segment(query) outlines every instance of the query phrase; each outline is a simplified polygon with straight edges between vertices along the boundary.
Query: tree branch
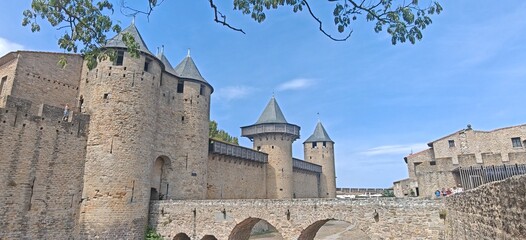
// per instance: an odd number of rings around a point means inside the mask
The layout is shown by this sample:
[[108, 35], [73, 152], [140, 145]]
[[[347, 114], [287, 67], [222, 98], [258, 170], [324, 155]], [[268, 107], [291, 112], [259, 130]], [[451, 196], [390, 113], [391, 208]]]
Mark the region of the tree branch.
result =
[[310, 6], [306, 0], [303, 0], [303, 2], [307, 8], [310, 14], [319, 24], [319, 30], [326, 36], [332, 40], [337, 41], [346, 41], [351, 35], [353, 31], [351, 29], [347, 36], [343, 38], [336, 38], [327, 33], [323, 28], [322, 23], [322, 22], [313, 12]]
[[[214, 21], [217, 23], [219, 23], [235, 31], [238, 31], [244, 34], [246, 34], [242, 29], [238, 28], [236, 28], [232, 26], [226, 22], [226, 16], [217, 10], [217, 7], [213, 1], [214, 0], [209, 0], [210, 6], [214, 11]], [[222, 20], [219, 20], [218, 18], [218, 14], [221, 19], [222, 17]]]

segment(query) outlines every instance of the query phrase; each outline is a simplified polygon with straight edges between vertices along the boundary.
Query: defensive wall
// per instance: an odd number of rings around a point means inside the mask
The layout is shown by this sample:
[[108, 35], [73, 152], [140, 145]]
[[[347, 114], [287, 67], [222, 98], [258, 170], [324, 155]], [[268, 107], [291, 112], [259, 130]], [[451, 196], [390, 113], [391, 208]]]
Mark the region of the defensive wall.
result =
[[193, 239], [216, 239], [247, 240], [252, 228], [259, 220], [265, 220], [279, 231], [284, 239], [313, 239], [319, 228], [328, 221], [333, 219], [345, 221], [367, 233], [373, 239], [441, 239], [444, 233], [444, 221], [439, 215], [444, 206], [444, 201], [415, 199], [377, 198], [347, 201], [328, 199], [260, 200], [208, 200], [154, 201], [150, 206], [149, 224], [166, 239], [180, 239], [176, 236], [186, 235]]
[[434, 196], [434, 192], [443, 188], [448, 188], [459, 187], [460, 182], [460, 176], [453, 171], [459, 167], [494, 166], [521, 164], [526, 163], [526, 152], [525, 148], [526, 130], [526, 124], [501, 128], [490, 131], [485, 131], [473, 130], [469, 125], [467, 129], [460, 130], [456, 132], [429, 143], [428, 144], [430, 148], [403, 158], [407, 164], [409, 179], [405, 180], [401, 180], [394, 183], [396, 196], [409, 196], [412, 189], [418, 196], [430, 198]]
[[453, 195], [446, 198], [446, 212], [445, 210], [447, 228], [446, 229], [446, 235], [447, 239], [526, 239], [526, 175], [521, 175], [497, 182], [482, 185], [477, 188], [458, 194]]
[[87, 139], [86, 132], [89, 121], [89, 116], [72, 114], [69, 121], [63, 121], [63, 109], [48, 105], [40, 105], [35, 108], [39, 109], [39, 115], [31, 115], [32, 105], [30, 101], [9, 96], [3, 98], [5, 106], [0, 109], [0, 216], [0, 239], [48, 239], [59, 236], [73, 236], [77, 230], [86, 152], [85, 148]]

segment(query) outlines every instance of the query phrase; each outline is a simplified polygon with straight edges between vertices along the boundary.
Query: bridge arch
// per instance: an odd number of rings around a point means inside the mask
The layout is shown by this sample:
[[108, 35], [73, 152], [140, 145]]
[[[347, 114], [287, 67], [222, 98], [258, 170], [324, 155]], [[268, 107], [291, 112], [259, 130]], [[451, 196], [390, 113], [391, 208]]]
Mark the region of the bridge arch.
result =
[[[250, 238], [252, 231], [254, 227], [258, 222], [263, 221], [270, 226], [272, 226], [275, 230], [275, 226], [271, 224], [267, 221], [263, 219], [259, 218], [257, 218], [249, 217], [236, 225], [231, 232], [228, 238], [230, 240], [246, 240]], [[276, 232], [280, 235], [275, 238], [276, 239], [283, 239], [282, 233], [281, 233], [276, 228]]]
[[211, 235], [206, 235], [200, 240], [218, 240], [215, 236]]
[[179, 233], [175, 235], [173, 239], [174, 240], [191, 240], [189, 236], [187, 234], [183, 233]]
[[[311, 224], [301, 231], [300, 235], [297, 240], [313, 240], [317, 235], [320, 229], [330, 223], [338, 223], [339, 225], [343, 225], [340, 223], [344, 223], [344, 229], [340, 226], [339, 232], [332, 232], [334, 234], [338, 234], [345, 235], [338, 238], [345, 239], [351, 238], [347, 235], [351, 234], [358, 239], [370, 239], [364, 230], [360, 228], [357, 222], [351, 222], [346, 220], [342, 220], [333, 218], [329, 218], [327, 219], [318, 220]], [[334, 231], [336, 229], [331, 230]]]

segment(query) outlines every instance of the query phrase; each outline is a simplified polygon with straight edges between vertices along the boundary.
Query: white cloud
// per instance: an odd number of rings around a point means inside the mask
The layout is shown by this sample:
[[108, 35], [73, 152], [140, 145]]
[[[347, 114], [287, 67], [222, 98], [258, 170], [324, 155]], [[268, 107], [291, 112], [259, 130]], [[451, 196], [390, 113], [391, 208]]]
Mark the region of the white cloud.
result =
[[415, 153], [425, 149], [428, 148], [427, 144], [423, 143], [415, 143], [417, 144], [397, 145], [388, 145], [376, 147], [368, 149], [365, 151], [361, 152], [361, 154], [368, 156], [384, 155], [393, 154], [410, 154], [411, 152]]
[[311, 79], [297, 78], [299, 79], [294, 79], [290, 81], [285, 82], [279, 85], [277, 89], [280, 91], [290, 90], [294, 90], [303, 89], [308, 87], [314, 84], [314, 81]]
[[250, 94], [254, 91], [254, 88], [245, 86], [232, 86], [228, 87], [222, 88], [216, 90], [212, 95], [215, 99], [225, 101], [229, 101], [235, 99], [241, 99], [248, 96]]
[[12, 51], [19, 50], [23, 49], [23, 46], [19, 44], [12, 42], [4, 38], [0, 37], [0, 56], [2, 56]]

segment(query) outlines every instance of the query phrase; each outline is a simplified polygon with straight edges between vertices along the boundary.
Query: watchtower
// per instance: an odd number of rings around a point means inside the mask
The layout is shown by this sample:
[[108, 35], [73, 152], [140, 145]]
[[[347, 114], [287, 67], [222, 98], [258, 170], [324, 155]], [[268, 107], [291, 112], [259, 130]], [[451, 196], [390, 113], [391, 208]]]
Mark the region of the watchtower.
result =
[[323, 166], [322, 167], [322, 172], [320, 176], [320, 182], [319, 197], [324, 198], [336, 198], [336, 185], [334, 153], [334, 142], [330, 138], [322, 124], [319, 120], [313, 133], [304, 143], [304, 156], [306, 161]]
[[[148, 49], [134, 23], [108, 41], [104, 47], [115, 51], [115, 59], [102, 61], [93, 69], [84, 68], [82, 73], [79, 94], [84, 99], [82, 111], [92, 115], [87, 143], [84, 182], [80, 220], [82, 233], [91, 238], [118, 238], [137, 239], [142, 238], [147, 224], [152, 182], [150, 173], [156, 158], [154, 142], [156, 137], [154, 124], [158, 109], [160, 88], [164, 66]], [[140, 55], [136, 57], [130, 55], [122, 39], [125, 32], [134, 37], [139, 47]]]
[[293, 173], [292, 150], [292, 143], [299, 138], [300, 132], [300, 127], [296, 125], [287, 122], [279, 106], [274, 97], [272, 97], [258, 120], [255, 124], [242, 127], [242, 136], [249, 138], [253, 143], [253, 149], [264, 152], [268, 154], [267, 181], [267, 198], [282, 199], [290, 199], [293, 195]]

